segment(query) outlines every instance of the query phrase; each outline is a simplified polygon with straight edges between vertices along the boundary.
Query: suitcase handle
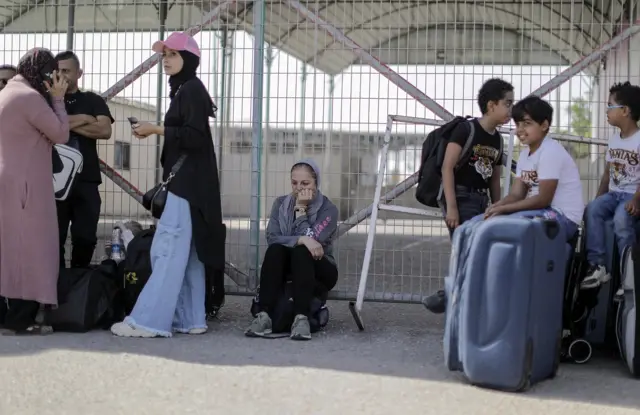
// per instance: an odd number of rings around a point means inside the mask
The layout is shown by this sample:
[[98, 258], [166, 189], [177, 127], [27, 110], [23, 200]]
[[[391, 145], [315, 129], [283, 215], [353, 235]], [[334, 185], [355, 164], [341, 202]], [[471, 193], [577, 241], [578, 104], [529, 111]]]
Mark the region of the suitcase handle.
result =
[[554, 220], [543, 220], [543, 224], [546, 235], [552, 240], [556, 238], [560, 232], [560, 227], [558, 222]]

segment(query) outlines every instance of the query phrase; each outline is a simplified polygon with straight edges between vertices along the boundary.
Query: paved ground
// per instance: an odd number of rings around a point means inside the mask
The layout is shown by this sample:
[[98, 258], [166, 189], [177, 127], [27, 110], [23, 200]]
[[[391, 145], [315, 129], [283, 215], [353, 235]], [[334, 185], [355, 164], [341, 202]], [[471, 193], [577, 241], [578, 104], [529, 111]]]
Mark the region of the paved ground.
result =
[[[331, 303], [332, 320], [327, 332], [317, 335], [312, 342], [300, 344], [287, 339], [269, 340], [245, 339], [241, 332], [249, 321], [247, 297], [230, 297], [219, 321], [212, 323], [210, 333], [200, 337], [179, 336], [169, 340], [118, 339], [103, 331], [83, 335], [59, 334], [43, 338], [0, 337], [0, 414], [75, 415], [160, 414], [326, 414], [333, 411], [343, 414], [508, 414], [640, 414], [639, 382], [629, 378], [621, 362], [601, 357], [584, 366], [564, 365], [556, 379], [539, 384], [526, 394], [509, 394], [485, 390], [467, 385], [460, 376], [449, 372], [443, 366], [442, 345], [442, 319], [428, 314], [421, 306], [365, 303], [363, 315], [368, 330], [358, 333], [344, 301]], [[449, 247], [448, 239], [438, 223], [421, 222], [380, 227], [367, 292], [400, 292], [427, 293], [439, 287], [447, 268]], [[366, 227], [360, 227], [340, 239], [337, 250], [341, 273], [340, 291], [355, 292], [366, 240]], [[227, 257], [242, 270], [248, 269], [249, 234], [245, 223], [230, 223]]]
[[429, 316], [421, 306], [365, 304], [366, 332], [357, 332], [344, 303], [331, 303], [332, 319], [327, 332], [316, 336], [310, 343], [298, 343], [287, 339], [269, 340], [244, 338], [242, 330], [248, 321], [248, 298], [234, 297], [223, 310], [220, 320], [211, 324], [211, 333], [198, 337], [179, 336], [172, 339], [119, 339], [101, 331], [84, 334], [60, 334], [39, 338], [0, 337], [0, 415], [125, 415], [226, 414], [238, 415], [327, 414], [443, 414], [467, 415], [484, 414], [590, 414], [640, 414], [639, 382], [629, 378], [620, 362], [601, 359], [584, 366], [563, 365], [556, 379], [539, 384], [526, 394], [512, 394], [490, 391], [466, 385], [460, 376], [444, 369], [441, 344], [442, 322], [441, 317]]

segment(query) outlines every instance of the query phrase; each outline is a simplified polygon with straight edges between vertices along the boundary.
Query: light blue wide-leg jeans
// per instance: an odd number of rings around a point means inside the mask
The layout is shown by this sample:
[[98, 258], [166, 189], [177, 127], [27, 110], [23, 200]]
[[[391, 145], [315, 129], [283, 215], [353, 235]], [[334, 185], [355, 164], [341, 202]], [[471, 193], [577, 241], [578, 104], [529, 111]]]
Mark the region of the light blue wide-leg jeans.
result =
[[187, 332], [191, 329], [206, 329], [205, 296], [205, 266], [198, 258], [192, 236], [192, 226], [189, 202], [169, 192], [164, 210], [157, 227], [151, 249], [152, 274], [142, 291], [131, 314], [123, 321], [136, 328], [143, 329], [163, 337], [171, 337], [172, 331]]

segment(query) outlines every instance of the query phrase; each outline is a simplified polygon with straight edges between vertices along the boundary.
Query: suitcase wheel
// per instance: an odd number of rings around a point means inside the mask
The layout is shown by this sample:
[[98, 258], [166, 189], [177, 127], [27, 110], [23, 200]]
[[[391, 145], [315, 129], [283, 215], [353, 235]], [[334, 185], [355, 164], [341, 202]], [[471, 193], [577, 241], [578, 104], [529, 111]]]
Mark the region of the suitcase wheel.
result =
[[592, 348], [591, 344], [587, 341], [579, 338], [580, 339], [575, 339], [569, 344], [567, 352], [568, 355], [571, 360], [572, 361], [577, 364], [582, 364], [586, 363], [591, 359], [592, 355]]

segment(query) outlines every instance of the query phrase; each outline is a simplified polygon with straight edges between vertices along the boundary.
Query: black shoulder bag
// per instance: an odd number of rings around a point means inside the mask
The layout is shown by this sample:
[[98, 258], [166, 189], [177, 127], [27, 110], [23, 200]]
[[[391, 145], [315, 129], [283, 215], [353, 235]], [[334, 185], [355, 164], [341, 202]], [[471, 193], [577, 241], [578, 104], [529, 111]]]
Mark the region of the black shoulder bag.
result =
[[186, 154], [182, 154], [173, 166], [169, 175], [166, 180], [158, 184], [153, 188], [144, 194], [142, 203], [145, 209], [149, 210], [154, 218], [160, 219], [165, 207], [167, 199], [168, 187], [169, 184], [173, 178], [177, 173], [183, 164], [186, 158]]

